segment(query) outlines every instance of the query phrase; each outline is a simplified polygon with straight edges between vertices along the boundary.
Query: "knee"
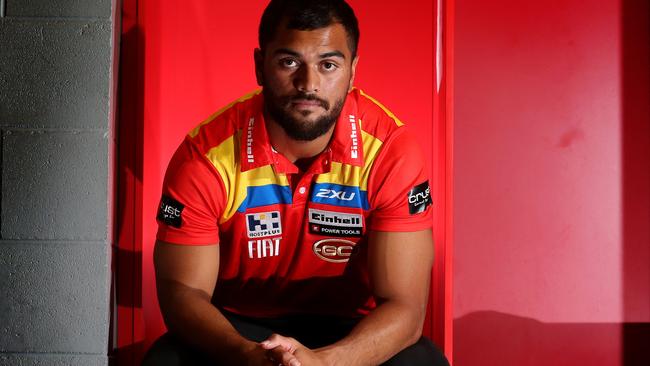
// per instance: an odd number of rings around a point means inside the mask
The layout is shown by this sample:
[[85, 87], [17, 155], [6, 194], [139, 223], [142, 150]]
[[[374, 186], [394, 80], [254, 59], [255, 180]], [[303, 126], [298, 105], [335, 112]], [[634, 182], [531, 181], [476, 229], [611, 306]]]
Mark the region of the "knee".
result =
[[169, 334], [165, 334], [157, 339], [147, 351], [142, 362], [141, 366], [154, 366], [158, 365], [163, 366], [176, 366], [180, 365], [180, 351], [176, 343]]
[[141, 366], [178, 366], [201, 365], [206, 365], [210, 363], [199, 354], [201, 353], [186, 346], [168, 333], [162, 336], [155, 341], [146, 353]]
[[419, 341], [401, 351], [385, 363], [382, 365], [385, 366], [449, 366], [449, 363], [443, 353], [426, 337], [421, 337]]

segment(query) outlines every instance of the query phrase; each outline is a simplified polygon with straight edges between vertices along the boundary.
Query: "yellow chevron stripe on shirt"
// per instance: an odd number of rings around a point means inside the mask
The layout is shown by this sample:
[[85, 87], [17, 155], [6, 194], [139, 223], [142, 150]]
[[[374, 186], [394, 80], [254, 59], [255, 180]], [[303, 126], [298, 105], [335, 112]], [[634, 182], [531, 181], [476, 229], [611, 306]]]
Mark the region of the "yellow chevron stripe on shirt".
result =
[[202, 126], [206, 125], [212, 121], [227, 110], [235, 105], [235, 104], [240, 103], [252, 98], [256, 95], [260, 94], [262, 90], [255, 90], [255, 91], [248, 93], [243, 96], [220, 109], [205, 120], [189, 132], [189, 137], [193, 138], [197, 136]]
[[242, 131], [238, 131], [237, 133], [224, 141], [216, 147], [210, 149], [206, 154], [207, 159], [211, 162], [221, 177], [224, 184], [227, 200], [222, 217], [220, 218], [219, 223], [227, 222], [235, 213], [247, 197], [248, 191], [248, 187], [263, 186], [273, 184], [283, 186], [289, 186], [288, 180], [285, 174], [280, 174], [276, 175], [271, 165], [264, 166], [241, 173], [239, 162], [239, 138]]
[[359, 90], [360, 94], [367, 98], [374, 103], [384, 111], [387, 115], [393, 119], [398, 127], [400, 127], [404, 125], [404, 123], [399, 120], [399, 118], [394, 115], [391, 111], [378, 101], [372, 97], [368, 95], [360, 89]]
[[330, 183], [348, 186], [354, 186], [359, 187], [362, 191], [367, 191], [368, 180], [372, 166], [383, 143], [383, 142], [362, 130], [362, 135], [364, 158], [364, 166], [360, 167], [336, 162], [332, 162], [330, 168], [330, 172], [319, 175], [316, 181], [318, 183]]

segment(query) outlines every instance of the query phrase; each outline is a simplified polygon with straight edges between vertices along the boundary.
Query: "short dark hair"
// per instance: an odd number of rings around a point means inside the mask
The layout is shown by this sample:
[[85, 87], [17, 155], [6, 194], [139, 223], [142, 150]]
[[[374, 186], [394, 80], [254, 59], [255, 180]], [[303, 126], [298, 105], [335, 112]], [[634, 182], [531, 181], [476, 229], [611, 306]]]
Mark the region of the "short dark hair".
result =
[[288, 29], [305, 30], [313, 30], [323, 28], [339, 22], [346, 30], [349, 47], [353, 58], [356, 56], [359, 39], [359, 32], [358, 21], [352, 8], [343, 0], [271, 0], [267, 6], [261, 18], [259, 29], [259, 45], [262, 50], [272, 41], [279, 26], [284, 23]]

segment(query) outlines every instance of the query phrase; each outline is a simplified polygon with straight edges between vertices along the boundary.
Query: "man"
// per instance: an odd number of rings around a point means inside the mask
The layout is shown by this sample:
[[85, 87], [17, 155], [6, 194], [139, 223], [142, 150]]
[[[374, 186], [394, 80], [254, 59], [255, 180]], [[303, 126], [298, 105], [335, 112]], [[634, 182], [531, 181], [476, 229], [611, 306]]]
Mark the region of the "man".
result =
[[166, 175], [158, 218], [159, 230], [154, 255], [159, 302], [169, 333], [156, 342], [145, 359], [145, 365], [447, 365], [445, 358], [421, 333], [426, 308], [433, 249], [431, 234], [431, 200], [422, 157], [400, 120], [373, 99], [352, 87], [357, 63], [358, 25], [353, 11], [343, 0], [272, 0], [262, 16], [259, 33], [260, 48], [255, 50], [256, 77], [263, 89], [237, 100], [191, 131], [172, 159]]

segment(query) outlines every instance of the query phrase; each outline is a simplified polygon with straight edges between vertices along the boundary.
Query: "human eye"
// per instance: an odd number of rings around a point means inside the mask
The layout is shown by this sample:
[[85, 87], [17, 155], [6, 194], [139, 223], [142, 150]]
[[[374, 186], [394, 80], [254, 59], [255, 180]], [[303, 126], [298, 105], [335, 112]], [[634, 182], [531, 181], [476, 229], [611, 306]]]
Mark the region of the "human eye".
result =
[[284, 58], [279, 61], [279, 62], [282, 67], [289, 68], [293, 68], [297, 66], [298, 66], [298, 61], [292, 58]]
[[338, 65], [336, 63], [328, 61], [326, 61], [321, 64], [322, 69], [326, 71], [333, 71], [337, 69], [338, 67]]

